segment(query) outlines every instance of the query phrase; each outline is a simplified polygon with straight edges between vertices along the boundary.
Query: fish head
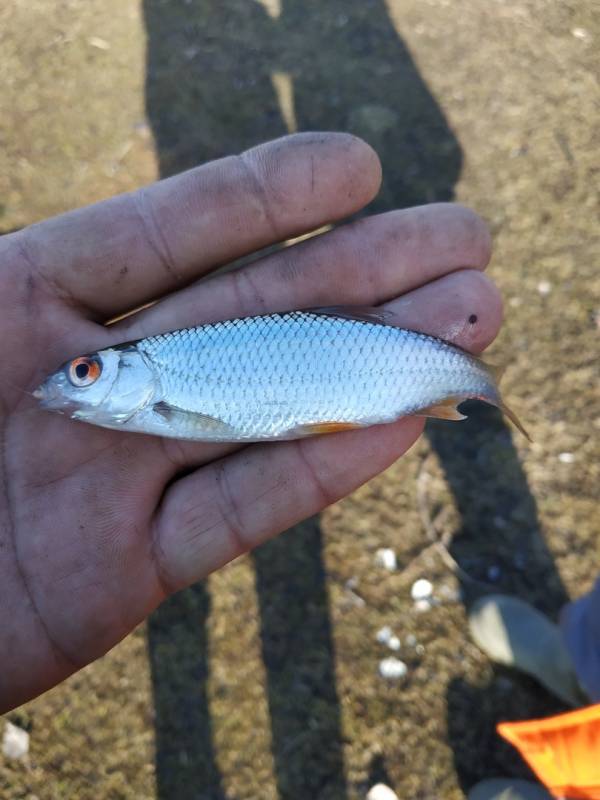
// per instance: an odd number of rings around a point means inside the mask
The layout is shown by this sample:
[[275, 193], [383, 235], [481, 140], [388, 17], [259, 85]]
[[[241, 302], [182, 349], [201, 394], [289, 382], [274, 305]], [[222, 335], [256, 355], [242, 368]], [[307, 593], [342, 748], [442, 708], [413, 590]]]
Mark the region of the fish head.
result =
[[156, 389], [154, 372], [142, 353], [132, 344], [102, 350], [72, 359], [47, 378], [34, 393], [43, 408], [100, 425], [119, 426], [151, 401]]

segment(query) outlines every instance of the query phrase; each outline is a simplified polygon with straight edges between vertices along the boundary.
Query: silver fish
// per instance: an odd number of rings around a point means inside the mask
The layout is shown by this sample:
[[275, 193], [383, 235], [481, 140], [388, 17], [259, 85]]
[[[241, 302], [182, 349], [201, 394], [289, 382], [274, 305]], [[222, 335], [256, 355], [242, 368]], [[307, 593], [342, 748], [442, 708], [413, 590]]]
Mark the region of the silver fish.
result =
[[99, 426], [189, 440], [232, 442], [291, 439], [390, 422], [410, 414], [464, 420], [456, 405], [468, 398], [478, 398], [501, 408], [526, 436], [523, 427], [499, 397], [496, 369], [443, 340], [388, 324], [391, 318], [379, 310], [336, 307], [235, 319], [171, 332], [119, 345], [73, 359], [46, 380], [35, 393], [44, 407]]

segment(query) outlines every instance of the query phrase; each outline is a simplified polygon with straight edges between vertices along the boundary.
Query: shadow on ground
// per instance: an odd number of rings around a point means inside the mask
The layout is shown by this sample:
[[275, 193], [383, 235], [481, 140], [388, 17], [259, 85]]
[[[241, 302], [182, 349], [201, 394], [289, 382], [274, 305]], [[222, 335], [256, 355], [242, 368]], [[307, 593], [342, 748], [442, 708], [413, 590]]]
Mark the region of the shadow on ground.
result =
[[155, 711], [157, 793], [159, 798], [202, 798], [206, 800], [224, 800], [219, 772], [214, 759], [211, 725], [207, 701], [208, 655], [206, 624], [210, 609], [210, 600], [204, 584], [200, 583], [171, 597], [150, 617], [148, 625], [148, 638]]
[[[474, 582], [461, 581], [462, 596], [467, 608], [482, 594], [498, 592], [519, 596], [554, 618], [568, 598], [540, 529], [535, 500], [531, 494], [512, 439], [520, 434], [508, 428], [497, 410], [480, 404], [470, 403], [460, 407], [468, 412], [469, 419], [459, 426], [430, 421], [427, 428], [429, 440], [439, 458], [460, 513], [461, 523], [450, 548], [452, 555]], [[447, 718], [448, 734], [460, 783], [466, 793], [479, 780], [503, 775], [532, 779], [532, 774], [515, 750], [495, 733], [499, 721], [537, 718], [567, 710], [561, 703], [529, 678], [503, 668], [496, 668], [493, 680], [486, 686], [474, 686], [459, 678], [452, 679], [447, 691]]]
[[[281, 135], [289, 129], [348, 130], [368, 140], [382, 157], [385, 184], [374, 206], [380, 210], [452, 198], [462, 163], [461, 149], [393, 25], [383, 0], [323, 0], [319, 3], [282, 0], [279, 16], [255, 0], [143, 1], [148, 37], [147, 70], [147, 109], [157, 146], [163, 176]], [[344, 800], [347, 796], [329, 611], [318, 520], [309, 520], [282, 539], [261, 547], [254, 556], [278, 795], [286, 800], [304, 800], [308, 797]], [[456, 559], [479, 578], [490, 553], [501, 571], [498, 585], [555, 612], [565, 595], [540, 535], [535, 506], [509, 433], [497, 414], [479, 410], [465, 426], [431, 425], [429, 439], [440, 458], [464, 522], [452, 545]], [[208, 667], [205, 625], [209, 602], [205, 588], [199, 585], [171, 599], [153, 615], [148, 633], [156, 711], [158, 797], [222, 799], [221, 779], [214, 758], [205, 686]], [[457, 682], [450, 687], [448, 729], [461, 782], [466, 789], [478, 778], [497, 773], [507, 760], [493, 733], [493, 718], [501, 704], [481, 702], [485, 692]], [[464, 747], [466, 726], [480, 737], [475, 759]], [[482, 731], [489, 740], [489, 747], [481, 748]]]

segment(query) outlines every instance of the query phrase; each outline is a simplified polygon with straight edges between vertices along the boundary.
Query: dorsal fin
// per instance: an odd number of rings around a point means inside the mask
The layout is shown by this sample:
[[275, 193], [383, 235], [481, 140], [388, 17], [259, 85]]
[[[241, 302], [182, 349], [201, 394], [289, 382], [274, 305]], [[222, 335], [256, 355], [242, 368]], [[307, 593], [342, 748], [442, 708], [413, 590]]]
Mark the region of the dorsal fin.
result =
[[372, 324], [389, 325], [394, 324], [396, 317], [391, 311], [376, 307], [362, 306], [330, 306], [305, 309], [305, 313], [371, 323]]

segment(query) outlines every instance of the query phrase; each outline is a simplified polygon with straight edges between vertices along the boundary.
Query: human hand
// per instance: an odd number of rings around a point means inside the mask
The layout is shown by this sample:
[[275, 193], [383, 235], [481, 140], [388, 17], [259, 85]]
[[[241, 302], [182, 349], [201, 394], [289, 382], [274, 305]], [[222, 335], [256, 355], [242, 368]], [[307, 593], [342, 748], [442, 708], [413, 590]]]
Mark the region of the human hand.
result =
[[[394, 310], [401, 325], [443, 337], [477, 353], [496, 336], [502, 316], [498, 291], [481, 273], [490, 256], [490, 237], [481, 219], [461, 206], [442, 204], [369, 217], [263, 257], [242, 269], [199, 280], [223, 263], [352, 214], [369, 202], [378, 190], [381, 169], [375, 153], [362, 142], [346, 134], [301, 134], [273, 142], [88, 208], [81, 209], [0, 238], [0, 712], [26, 701], [105, 653], [167, 597], [355, 489], [404, 453], [422, 432], [423, 420], [412, 416], [390, 425], [310, 439], [245, 447], [184, 442], [97, 428], [42, 411], [27, 393], [68, 358], [124, 341], [199, 323], [280, 310], [338, 304], [385, 305]], [[106, 328], [104, 321], [159, 297], [161, 302]]]

